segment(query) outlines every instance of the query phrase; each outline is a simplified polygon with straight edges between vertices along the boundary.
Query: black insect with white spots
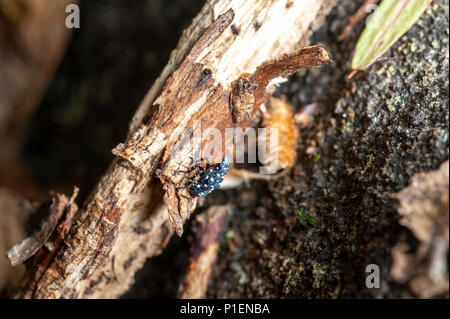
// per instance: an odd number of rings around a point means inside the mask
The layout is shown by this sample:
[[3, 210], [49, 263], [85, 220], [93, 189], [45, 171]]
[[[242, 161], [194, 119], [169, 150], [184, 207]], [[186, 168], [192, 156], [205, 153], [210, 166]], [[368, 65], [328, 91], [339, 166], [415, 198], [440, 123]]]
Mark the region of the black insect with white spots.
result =
[[[213, 191], [214, 189], [219, 188], [229, 168], [230, 161], [228, 157], [224, 157], [221, 163], [210, 165], [208, 161], [207, 161], [205, 170], [201, 164], [193, 165], [189, 170], [183, 173], [188, 173], [198, 168], [198, 170], [188, 182], [179, 188], [185, 188], [190, 186], [189, 193], [194, 197], [201, 197], [205, 196]], [[194, 181], [197, 176], [200, 176], [195, 182]]]

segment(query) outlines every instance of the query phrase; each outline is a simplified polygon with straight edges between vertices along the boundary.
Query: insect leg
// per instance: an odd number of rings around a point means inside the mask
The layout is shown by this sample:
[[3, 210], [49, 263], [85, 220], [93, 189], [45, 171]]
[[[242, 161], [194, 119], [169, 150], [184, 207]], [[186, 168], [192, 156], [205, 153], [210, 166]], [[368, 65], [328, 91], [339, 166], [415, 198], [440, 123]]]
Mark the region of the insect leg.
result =
[[187, 170], [185, 171], [181, 170], [177, 170], [176, 169], [175, 174], [182, 173], [189, 173], [196, 169], [196, 168], [200, 168], [200, 170], [203, 170], [203, 168], [201, 164], [197, 164], [195, 165], [194, 165]]
[[209, 158], [201, 158], [203, 159], [201, 160], [206, 162], [206, 167], [205, 171], [207, 171], [210, 167], [210, 163]]
[[198, 175], [203, 174], [204, 174], [203, 169], [202, 167], [201, 170], [197, 171], [188, 181], [188, 182], [183, 185], [182, 185], [178, 188], [182, 189], [186, 188], [188, 186], [193, 183], [193, 182]]

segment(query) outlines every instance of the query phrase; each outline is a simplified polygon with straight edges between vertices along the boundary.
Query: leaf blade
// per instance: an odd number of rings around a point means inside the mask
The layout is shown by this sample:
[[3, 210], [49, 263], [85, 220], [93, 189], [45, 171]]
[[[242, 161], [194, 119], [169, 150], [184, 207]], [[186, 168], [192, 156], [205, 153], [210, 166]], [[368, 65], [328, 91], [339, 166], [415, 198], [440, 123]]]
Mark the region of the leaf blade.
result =
[[383, 54], [403, 35], [411, 28], [430, 3], [433, 0], [383, 0], [369, 22], [358, 40], [352, 62], [352, 70], [362, 70], [370, 66], [377, 58]]

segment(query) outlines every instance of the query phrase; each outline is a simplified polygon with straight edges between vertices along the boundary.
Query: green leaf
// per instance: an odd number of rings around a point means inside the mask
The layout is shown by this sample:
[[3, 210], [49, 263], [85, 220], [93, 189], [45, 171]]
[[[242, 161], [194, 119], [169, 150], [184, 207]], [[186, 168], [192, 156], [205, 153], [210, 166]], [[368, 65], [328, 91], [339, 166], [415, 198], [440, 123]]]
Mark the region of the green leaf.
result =
[[235, 236], [235, 232], [234, 230], [230, 230], [226, 232], [225, 237], [226, 239], [230, 239], [234, 237]]
[[304, 211], [304, 207], [300, 208], [297, 214], [297, 219], [303, 226], [307, 226], [308, 224], [313, 226], [317, 225], [317, 221], [315, 217], [312, 215], [308, 213], [305, 214]]
[[363, 70], [372, 64], [375, 60], [389, 49], [396, 40], [397, 40], [411, 28], [426, 8], [431, 2], [431, 0], [383, 0], [369, 21], [357, 43], [352, 63], [352, 67], [354, 71]]
[[318, 153], [314, 155], [313, 159], [316, 164], [320, 159], [321, 157], [321, 155], [322, 154]]

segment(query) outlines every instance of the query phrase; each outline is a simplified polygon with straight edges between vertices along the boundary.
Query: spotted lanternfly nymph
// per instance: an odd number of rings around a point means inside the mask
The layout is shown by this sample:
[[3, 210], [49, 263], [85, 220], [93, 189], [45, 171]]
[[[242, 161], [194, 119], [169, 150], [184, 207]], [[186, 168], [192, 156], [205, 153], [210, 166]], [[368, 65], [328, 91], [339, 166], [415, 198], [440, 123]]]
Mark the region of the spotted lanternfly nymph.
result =
[[[219, 188], [225, 176], [228, 171], [230, 161], [228, 157], [224, 157], [221, 163], [215, 164], [210, 166], [208, 161], [205, 170], [201, 164], [193, 165], [189, 170], [184, 173], [188, 173], [198, 168], [198, 171], [194, 175], [188, 182], [179, 188], [185, 188], [190, 186], [189, 193], [194, 197], [201, 197], [205, 196], [213, 191], [214, 189]], [[197, 176], [200, 176], [195, 182], [194, 181]]]

